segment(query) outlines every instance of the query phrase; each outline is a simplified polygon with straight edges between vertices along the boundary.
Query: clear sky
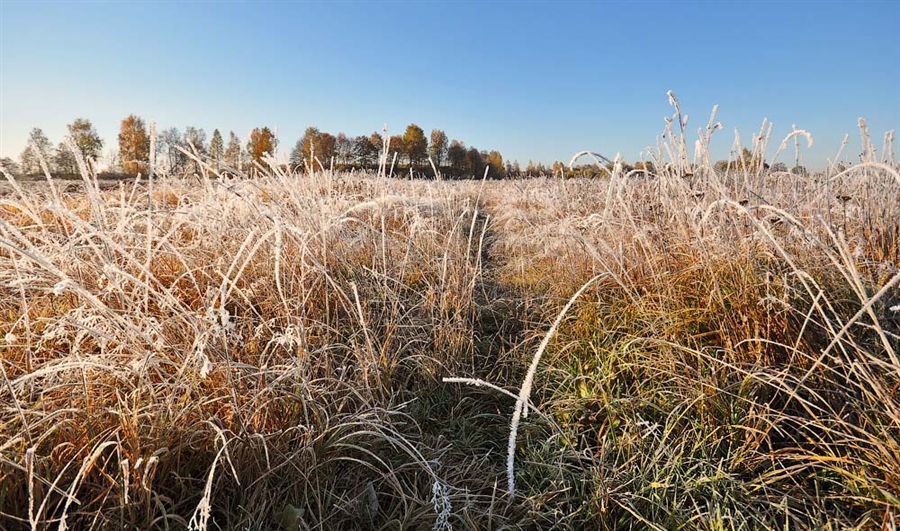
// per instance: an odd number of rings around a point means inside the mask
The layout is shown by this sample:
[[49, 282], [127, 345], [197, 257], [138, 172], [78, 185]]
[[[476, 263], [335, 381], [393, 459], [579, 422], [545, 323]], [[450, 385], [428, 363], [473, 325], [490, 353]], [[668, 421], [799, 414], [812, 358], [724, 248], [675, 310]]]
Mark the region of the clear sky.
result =
[[[691, 140], [717, 103], [723, 127], [713, 145], [714, 158], [726, 158], [738, 127], [747, 145], [765, 117], [775, 124], [774, 149], [794, 124], [813, 133], [816, 144], [803, 155], [810, 168], [835, 155], [845, 132], [851, 132], [853, 159], [859, 152], [857, 117], [866, 117], [878, 148], [887, 129], [900, 130], [900, 1], [736, 1], [680, 2], [635, 0], [630, 2], [544, 1], [283, 1], [261, 2], [211, 1], [0, 1], [0, 155], [18, 159], [32, 127], [41, 127], [54, 145], [62, 139], [68, 123], [80, 116], [91, 120], [108, 147], [116, 147], [119, 124], [129, 113], [157, 121], [157, 128], [195, 126], [245, 136], [254, 126], [277, 127], [281, 150], [288, 153], [308, 125], [353, 136], [381, 130], [384, 121], [393, 135], [415, 122], [427, 132], [436, 127], [474, 147], [499, 150], [507, 160], [567, 161], [575, 151], [588, 149], [634, 161], [663, 131], [663, 117], [671, 114], [665, 91], [673, 90], [690, 116]], [[792, 164], [793, 152], [780, 159]]]

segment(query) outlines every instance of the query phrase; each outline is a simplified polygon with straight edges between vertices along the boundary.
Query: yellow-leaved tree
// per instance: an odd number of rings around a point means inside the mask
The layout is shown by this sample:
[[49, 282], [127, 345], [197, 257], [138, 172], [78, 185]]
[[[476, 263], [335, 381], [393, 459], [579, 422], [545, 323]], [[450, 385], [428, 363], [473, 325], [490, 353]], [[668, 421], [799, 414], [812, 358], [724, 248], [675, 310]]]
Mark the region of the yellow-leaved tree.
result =
[[251, 132], [250, 139], [248, 146], [249, 155], [254, 162], [262, 164], [263, 160], [263, 156], [267, 155], [274, 156], [277, 145], [277, 140], [273, 132], [267, 127], [256, 128]]
[[415, 167], [420, 165], [427, 155], [427, 141], [422, 128], [415, 124], [410, 124], [407, 128], [403, 137], [403, 145], [411, 167]]
[[123, 170], [127, 174], [135, 175], [139, 173], [147, 173], [149, 168], [150, 141], [145, 122], [133, 114], [122, 120], [118, 137], [119, 147], [119, 155]]

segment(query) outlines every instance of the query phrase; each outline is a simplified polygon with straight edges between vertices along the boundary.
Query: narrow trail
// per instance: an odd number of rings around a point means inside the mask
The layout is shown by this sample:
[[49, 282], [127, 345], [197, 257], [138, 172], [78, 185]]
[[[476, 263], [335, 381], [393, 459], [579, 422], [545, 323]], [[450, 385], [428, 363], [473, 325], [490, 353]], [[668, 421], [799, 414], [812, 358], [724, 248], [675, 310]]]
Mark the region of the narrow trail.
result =
[[480, 266], [473, 295], [475, 306], [473, 325], [473, 343], [478, 366], [489, 371], [477, 377], [499, 382], [507, 381], [518, 373], [519, 364], [510, 359], [526, 342], [529, 332], [535, 325], [539, 308], [535, 305], [516, 287], [503, 281], [502, 268], [507, 259], [498, 243], [501, 237], [494, 222], [497, 217], [489, 199], [479, 198], [476, 202], [477, 207], [473, 233], [478, 242], [473, 242], [471, 249], [472, 258]]

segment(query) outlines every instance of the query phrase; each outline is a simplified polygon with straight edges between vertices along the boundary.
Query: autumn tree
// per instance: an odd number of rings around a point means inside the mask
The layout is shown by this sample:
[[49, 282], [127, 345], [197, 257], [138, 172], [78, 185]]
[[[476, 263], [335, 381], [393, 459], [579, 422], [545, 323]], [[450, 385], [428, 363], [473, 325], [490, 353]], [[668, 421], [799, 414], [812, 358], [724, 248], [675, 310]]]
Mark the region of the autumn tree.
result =
[[393, 153], [397, 153], [401, 161], [406, 152], [402, 135], [393, 135], [389, 137], [388, 147], [389, 151], [387, 159], [389, 166], [392, 160]]
[[335, 155], [336, 137], [328, 132], [324, 132], [319, 135], [318, 142], [318, 151], [320, 159], [327, 167]]
[[242, 154], [242, 148], [240, 140], [236, 134], [232, 131], [230, 131], [228, 145], [224, 155], [226, 164], [230, 167], [241, 172], [243, 159]]
[[410, 165], [412, 167], [420, 165], [427, 155], [427, 141], [422, 128], [415, 124], [411, 124], [407, 127], [403, 137], [403, 147]]
[[261, 164], [265, 155], [271, 156], [275, 154], [275, 150], [277, 146], [277, 141], [272, 131], [267, 127], [260, 128], [256, 128], [251, 132], [248, 147], [249, 157], [256, 163]]
[[305, 131], [303, 136], [300, 141], [302, 158], [306, 161], [310, 168], [315, 168], [316, 158], [322, 159], [322, 151], [320, 139], [322, 133], [317, 127], [308, 127]]
[[318, 128], [311, 126], [306, 129], [303, 136], [296, 144], [291, 156], [291, 160], [296, 164], [304, 163], [307, 164], [314, 170], [318, 168], [319, 162], [324, 167], [328, 167], [335, 152], [336, 137], [326, 132], [321, 132]]
[[369, 167], [374, 166], [377, 162], [378, 153], [381, 146], [380, 144], [376, 145], [373, 143], [371, 138], [364, 135], [353, 138], [352, 144], [353, 158], [354, 162], [364, 167]]
[[290, 156], [291, 162], [296, 165], [303, 165], [310, 169], [314, 163], [313, 157], [317, 155], [316, 150], [316, 146], [320, 132], [318, 128], [311, 126], [305, 130], [304, 134], [297, 142]]
[[730, 172], [734, 171], [747, 172], [753, 174], [757, 174], [763, 170], [768, 169], [769, 165], [763, 160], [761, 153], [755, 154], [751, 152], [748, 148], [744, 147], [741, 151], [740, 155], [736, 156], [734, 160], [725, 161], [723, 160], [717, 161], [714, 165], [715, 169], [722, 172]]
[[[596, 175], [601, 176], [609, 176], [614, 174], [618, 165], [620, 171], [626, 174], [632, 171], [634, 167], [623, 159], [620, 158], [616, 160], [607, 162], [602, 168], [600, 172]], [[594, 168], [595, 166], [591, 164], [590, 168]]]
[[377, 132], [373, 132], [370, 136], [369, 139], [379, 153], [383, 148], [384, 140], [381, 134]]
[[481, 177], [484, 171], [485, 163], [483, 156], [479, 150], [474, 147], [470, 147], [465, 153], [464, 172], [466, 176], [475, 177]]
[[20, 157], [22, 175], [31, 175], [41, 173], [42, 170], [40, 162], [42, 158], [48, 165], [52, 163], [52, 145], [40, 128], [33, 128], [29, 135], [27, 146]]
[[656, 172], [655, 167], [652, 161], [639, 161], [634, 164], [634, 170], [652, 174]]
[[502, 178], [506, 176], [504, 162], [501, 154], [497, 150], [493, 150], [485, 155], [483, 154], [483, 161], [490, 166], [489, 176], [493, 178]]
[[465, 144], [455, 139], [451, 141], [451, 142], [448, 148], [447, 155], [449, 164], [455, 171], [460, 172], [464, 171], [466, 152]]
[[215, 129], [212, 136], [209, 147], [209, 155], [213, 163], [216, 170], [218, 170], [222, 161], [224, 160], [225, 152], [223, 139], [219, 130]]
[[74, 143], [80, 154], [85, 160], [93, 160], [97, 159], [103, 146], [103, 142], [94, 128], [90, 120], [79, 118], [67, 126], [70, 137]]
[[553, 177], [559, 177], [561, 178], [566, 176], [567, 171], [567, 167], [563, 162], [559, 161], [554, 161], [551, 166], [551, 170]]
[[120, 163], [125, 173], [134, 175], [147, 172], [149, 167], [150, 139], [145, 122], [133, 114], [122, 120], [118, 137]]
[[441, 167], [447, 155], [448, 145], [448, 139], [444, 131], [437, 129], [432, 129], [430, 137], [429, 155], [436, 166]]

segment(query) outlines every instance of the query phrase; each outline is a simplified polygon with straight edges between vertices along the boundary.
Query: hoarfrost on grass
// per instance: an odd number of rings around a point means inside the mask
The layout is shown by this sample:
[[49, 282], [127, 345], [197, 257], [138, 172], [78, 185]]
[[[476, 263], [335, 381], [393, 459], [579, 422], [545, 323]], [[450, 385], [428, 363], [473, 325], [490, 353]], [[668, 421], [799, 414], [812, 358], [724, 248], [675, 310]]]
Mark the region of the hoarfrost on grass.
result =
[[69, 279], [64, 279], [55, 284], [51, 290], [52, 295], [60, 296], [68, 291], [75, 291], [76, 287], [75, 283]]

